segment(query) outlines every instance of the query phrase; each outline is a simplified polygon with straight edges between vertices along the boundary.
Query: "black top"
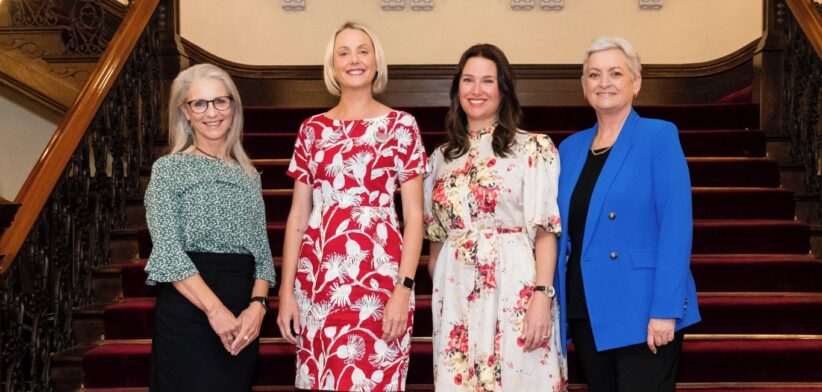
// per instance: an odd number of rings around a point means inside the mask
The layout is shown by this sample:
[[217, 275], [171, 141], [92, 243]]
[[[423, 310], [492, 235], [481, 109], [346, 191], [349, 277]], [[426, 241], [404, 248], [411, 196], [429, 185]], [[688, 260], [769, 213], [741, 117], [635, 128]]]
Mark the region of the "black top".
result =
[[607, 148], [597, 150], [598, 156], [589, 151], [583, 168], [573, 191], [570, 201], [567, 228], [571, 243], [571, 249], [566, 270], [566, 279], [567, 311], [568, 319], [588, 319], [588, 312], [583, 282], [580, 259], [587, 217], [592, 194], [599, 176], [611, 150]]

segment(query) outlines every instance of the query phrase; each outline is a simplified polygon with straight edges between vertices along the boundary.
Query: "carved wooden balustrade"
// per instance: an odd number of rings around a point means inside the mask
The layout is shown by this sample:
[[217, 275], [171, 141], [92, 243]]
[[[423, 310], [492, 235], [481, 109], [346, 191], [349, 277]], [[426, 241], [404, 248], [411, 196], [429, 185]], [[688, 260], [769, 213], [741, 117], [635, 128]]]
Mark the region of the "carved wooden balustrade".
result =
[[791, 154], [795, 162], [803, 164], [805, 169], [805, 182], [806, 192], [819, 194], [822, 189], [822, 124], [820, 117], [822, 107], [822, 4], [809, 0], [787, 0], [784, 16], [785, 52], [782, 98], [782, 122], [783, 128], [790, 138], [792, 147]]
[[[50, 355], [72, 346], [72, 310], [92, 302], [92, 269], [111, 263], [109, 234], [124, 224], [127, 199], [138, 196], [140, 169], [152, 161], [152, 145], [161, 132], [162, 91], [161, 40], [168, 27], [166, 2], [158, 6], [159, 0], [142, 0], [132, 5], [74, 106], [70, 109], [20, 193], [16, 201], [22, 205], [13, 223], [0, 240], [0, 254], [6, 254], [0, 263], [0, 389], [7, 391], [50, 391]], [[92, 49], [101, 42], [80, 38], [77, 48]], [[101, 18], [98, 13], [87, 17]]]

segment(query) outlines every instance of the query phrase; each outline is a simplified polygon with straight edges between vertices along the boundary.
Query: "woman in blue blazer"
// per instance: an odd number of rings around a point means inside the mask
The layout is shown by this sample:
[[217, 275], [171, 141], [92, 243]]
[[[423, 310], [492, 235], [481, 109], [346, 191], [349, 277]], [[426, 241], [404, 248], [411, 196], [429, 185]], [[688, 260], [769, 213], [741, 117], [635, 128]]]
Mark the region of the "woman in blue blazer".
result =
[[560, 145], [561, 172], [559, 182], [558, 204], [566, 229], [559, 238], [556, 284], [560, 302], [562, 339], [573, 341], [591, 391], [674, 391], [676, 372], [683, 335], [681, 329], [700, 321], [695, 285], [689, 268], [692, 237], [691, 189], [687, 164], [679, 142], [677, 128], [670, 122], [640, 117], [632, 108], [632, 102], [641, 88], [640, 60], [629, 43], [621, 38], [598, 38], [588, 50], [581, 77], [585, 98], [596, 111], [598, 122], [591, 128], [574, 134]]

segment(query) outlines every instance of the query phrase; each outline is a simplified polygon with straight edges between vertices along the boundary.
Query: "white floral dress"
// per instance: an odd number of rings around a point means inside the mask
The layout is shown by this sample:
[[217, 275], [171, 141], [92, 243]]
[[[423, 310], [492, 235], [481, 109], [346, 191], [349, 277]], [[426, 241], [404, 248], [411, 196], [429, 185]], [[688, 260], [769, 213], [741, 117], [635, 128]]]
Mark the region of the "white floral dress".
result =
[[403, 183], [425, 173], [426, 156], [415, 119], [406, 112], [392, 111], [381, 117], [348, 121], [333, 120], [322, 114], [310, 117], [301, 125], [288, 175], [313, 187], [313, 209], [301, 245], [294, 290], [300, 310], [300, 323], [304, 328], [298, 339], [296, 362], [297, 373], [295, 383], [298, 388], [314, 390], [379, 391], [404, 391], [408, 368], [414, 306], [411, 295], [406, 332], [392, 342], [381, 340], [384, 307], [394, 288], [401, 256], [402, 242], [394, 200], [395, 190]]
[[469, 152], [447, 163], [439, 147], [430, 158], [431, 171], [425, 181], [425, 208], [426, 238], [444, 244], [436, 262], [432, 300], [433, 322], [434, 379], [436, 391], [564, 391], [567, 387], [567, 367], [560, 342], [559, 315], [556, 299], [553, 305], [553, 333], [549, 340], [533, 352], [524, 352], [522, 333], [524, 316], [534, 288], [535, 270], [534, 242], [538, 226], [559, 235], [561, 228], [556, 200], [559, 160], [555, 146], [548, 137], [519, 131], [516, 135], [512, 153], [505, 157], [496, 157], [492, 148], [492, 131], [472, 138]]

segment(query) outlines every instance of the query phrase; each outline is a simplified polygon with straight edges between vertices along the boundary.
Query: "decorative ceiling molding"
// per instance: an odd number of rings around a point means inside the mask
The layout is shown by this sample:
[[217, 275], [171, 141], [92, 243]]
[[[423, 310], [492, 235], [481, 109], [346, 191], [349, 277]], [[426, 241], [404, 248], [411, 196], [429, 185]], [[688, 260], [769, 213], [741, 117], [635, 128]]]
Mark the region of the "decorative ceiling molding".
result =
[[511, 0], [511, 9], [515, 11], [529, 11], [533, 9], [535, 4], [535, 0]]
[[554, 10], [558, 11], [563, 9], [564, 7], [564, 0], [540, 0], [540, 8], [543, 10], [550, 11], [554, 11]]
[[282, 9], [286, 11], [304, 11], [306, 4], [306, 0], [282, 0]]
[[410, 0], [410, 6], [411, 10], [416, 11], [431, 11], [434, 7], [434, 0]]
[[405, 0], [380, 0], [381, 8], [386, 11], [402, 11], [405, 7]]
[[662, 8], [662, 0], [639, 0], [639, 7], [640, 9], [651, 10], [658, 10]]

